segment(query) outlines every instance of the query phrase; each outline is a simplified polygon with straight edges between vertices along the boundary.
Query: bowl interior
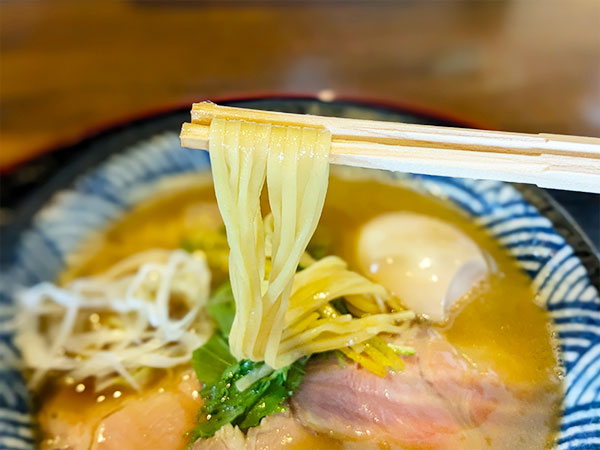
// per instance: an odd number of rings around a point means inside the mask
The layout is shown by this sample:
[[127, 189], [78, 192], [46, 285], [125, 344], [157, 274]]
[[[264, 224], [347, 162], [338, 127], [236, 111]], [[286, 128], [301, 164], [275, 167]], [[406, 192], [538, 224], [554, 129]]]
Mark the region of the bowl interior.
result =
[[[46, 179], [41, 188], [23, 202], [9, 228], [3, 231], [3, 263], [5, 269], [0, 290], [0, 342], [5, 350], [0, 365], [0, 442], [4, 448], [27, 448], [34, 445], [29, 395], [18, 370], [18, 353], [12, 341], [14, 311], [11, 299], [16, 289], [46, 280], [53, 280], [62, 269], [67, 258], [90, 233], [101, 228], [128, 210], [166, 178], [180, 174], [209, 170], [207, 153], [180, 148], [178, 138], [179, 125], [190, 117], [186, 109], [135, 122], [91, 138], [74, 146], [57, 151], [52, 164], [62, 167]], [[566, 392], [559, 444], [560, 448], [586, 448], [600, 442], [600, 301], [598, 294], [599, 263], [595, 252], [574, 223], [540, 189], [497, 182], [355, 170], [356, 174], [374, 176], [387, 183], [406, 185], [432, 195], [443, 196], [465, 211], [492, 235], [502, 242], [532, 279], [539, 304], [545, 306], [551, 315], [560, 344], [566, 372], [564, 380]], [[310, 99], [287, 99], [249, 100], [230, 103], [241, 106], [303, 113], [446, 125], [450, 123], [384, 107], [342, 102], [322, 102]]]

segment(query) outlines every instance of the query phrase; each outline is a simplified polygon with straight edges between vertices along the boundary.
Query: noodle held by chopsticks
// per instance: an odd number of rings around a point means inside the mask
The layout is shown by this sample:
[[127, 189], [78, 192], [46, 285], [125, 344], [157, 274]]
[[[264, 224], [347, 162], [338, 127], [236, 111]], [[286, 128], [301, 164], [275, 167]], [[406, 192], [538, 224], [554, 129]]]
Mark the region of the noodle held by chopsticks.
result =
[[[315, 230], [322, 211], [328, 183], [331, 136], [328, 130], [291, 126], [282, 126], [216, 118], [212, 120], [210, 128], [210, 155], [217, 200], [224, 221], [231, 250], [229, 258], [230, 276], [236, 308], [236, 312], [229, 338], [231, 353], [238, 359], [261, 361], [276, 369], [289, 365], [302, 356], [342, 348], [363, 342], [383, 332], [396, 333], [402, 329], [396, 322], [411, 320], [415, 315], [408, 311], [367, 315], [359, 318], [346, 314], [328, 317], [321, 309], [334, 299], [352, 295], [366, 305], [375, 305], [371, 310], [378, 311], [376, 297], [384, 299], [392, 306], [391, 297], [383, 287], [347, 269], [345, 262], [336, 257], [324, 258], [296, 274], [297, 267]], [[272, 214], [267, 221], [263, 220], [260, 207], [260, 196], [266, 180]]]
[[[330, 137], [328, 131], [215, 119], [211, 125], [210, 157], [213, 170], [217, 199], [226, 227], [231, 248], [230, 259], [230, 274], [237, 308], [230, 338], [231, 353], [240, 359], [264, 360], [273, 367], [277, 367], [277, 355], [282, 334], [285, 314], [296, 268], [318, 222], [326, 193], [328, 178], [328, 156]], [[266, 178], [274, 227], [272, 245], [271, 268], [265, 288], [263, 284], [265, 272], [264, 228], [260, 208], [260, 194]]]

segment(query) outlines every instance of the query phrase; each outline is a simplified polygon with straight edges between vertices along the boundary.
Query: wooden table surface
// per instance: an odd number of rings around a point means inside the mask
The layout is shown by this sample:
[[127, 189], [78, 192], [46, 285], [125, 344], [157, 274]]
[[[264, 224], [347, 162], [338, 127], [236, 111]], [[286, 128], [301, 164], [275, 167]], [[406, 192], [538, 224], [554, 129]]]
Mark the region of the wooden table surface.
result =
[[0, 65], [0, 170], [6, 170], [58, 144], [74, 142], [89, 131], [142, 114], [204, 99], [263, 93], [321, 93], [397, 102], [456, 116], [487, 127], [516, 131], [600, 135], [600, 0], [413, 1], [231, 1], [223, 2], [101, 1], [66, 2], [25, 0], [0, 3], [0, 35], [2, 51]]

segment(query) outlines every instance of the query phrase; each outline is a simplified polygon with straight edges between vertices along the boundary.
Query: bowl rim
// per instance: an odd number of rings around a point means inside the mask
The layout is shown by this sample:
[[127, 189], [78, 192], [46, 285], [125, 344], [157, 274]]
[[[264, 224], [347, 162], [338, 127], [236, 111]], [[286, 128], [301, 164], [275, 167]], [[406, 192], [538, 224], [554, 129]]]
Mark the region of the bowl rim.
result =
[[[184, 105], [152, 109], [130, 117], [116, 120], [88, 130], [82, 134], [77, 141], [57, 146], [25, 163], [34, 163], [46, 157], [51, 157], [59, 153], [75, 152], [77, 156], [70, 157], [66, 165], [30, 191], [15, 209], [12, 220], [0, 230], [0, 270], [10, 266], [13, 254], [22, 230], [30, 226], [35, 215], [52, 197], [55, 193], [70, 186], [80, 174], [78, 167], [84, 170], [97, 165], [108, 158], [115, 151], [104, 151], [90, 156], [89, 149], [130, 130], [134, 130], [190, 111], [190, 102]], [[260, 94], [225, 96], [206, 99], [223, 105], [257, 102], [306, 102], [318, 104], [327, 104], [361, 108], [386, 114], [408, 114], [424, 120], [433, 120], [449, 126], [483, 128], [482, 124], [458, 118], [444, 112], [413, 104], [393, 100], [371, 99], [341, 95], [328, 102], [314, 94], [292, 93], [281, 93]], [[519, 190], [526, 200], [538, 209], [544, 216], [548, 217], [557, 231], [575, 251], [576, 255], [581, 259], [590, 279], [596, 288], [600, 290], [600, 250], [596, 249], [592, 241], [569, 212], [544, 190], [533, 185], [510, 183]], [[138, 133], [136, 140], [143, 140]], [[154, 134], [157, 130], [152, 130], [148, 135]], [[82, 150], [81, 155], [76, 152]]]

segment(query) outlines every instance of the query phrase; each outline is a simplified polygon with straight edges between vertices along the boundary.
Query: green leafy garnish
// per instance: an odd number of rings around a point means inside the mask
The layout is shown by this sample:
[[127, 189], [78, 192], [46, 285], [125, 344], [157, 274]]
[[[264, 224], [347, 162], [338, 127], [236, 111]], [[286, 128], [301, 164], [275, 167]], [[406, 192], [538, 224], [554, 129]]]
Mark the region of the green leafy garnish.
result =
[[259, 379], [242, 391], [238, 390], [236, 382], [247, 376], [252, 372], [263, 369], [264, 363], [244, 360], [232, 365], [225, 370], [216, 382], [207, 383], [200, 393], [204, 403], [198, 425], [191, 433], [192, 443], [195, 439], [210, 437], [224, 425], [228, 424], [237, 425], [243, 430], [259, 425], [262, 418], [285, 409], [285, 402], [297, 389], [305, 374], [304, 368], [309, 357], [304, 357], [287, 367], [273, 371], [269, 374]]
[[227, 338], [229, 336], [235, 313], [235, 304], [231, 284], [227, 281], [217, 289], [209, 300], [206, 307], [208, 312], [216, 322], [222, 335]]
[[194, 351], [192, 355], [192, 359], [191, 363], [194, 370], [199, 381], [205, 384], [216, 383], [227, 368], [236, 363], [236, 359], [232, 356], [229, 350], [229, 346], [225, 338], [220, 333], [215, 333], [205, 344]]
[[262, 418], [285, 409], [285, 402], [297, 389], [305, 374], [305, 367], [308, 357], [302, 358], [291, 365], [278, 370], [272, 370], [262, 362], [254, 362], [247, 360], [237, 361], [230, 352], [227, 339], [229, 335], [235, 314], [235, 305], [231, 285], [225, 282], [214, 293], [207, 303], [207, 311], [217, 323], [218, 331], [205, 344], [194, 351], [192, 358], [192, 366], [196, 373], [198, 380], [204, 384], [204, 388], [199, 392], [204, 404], [200, 412], [198, 425], [190, 434], [193, 443], [198, 438], [210, 437], [223, 426], [227, 424], [237, 425], [243, 430], [259, 425]]

